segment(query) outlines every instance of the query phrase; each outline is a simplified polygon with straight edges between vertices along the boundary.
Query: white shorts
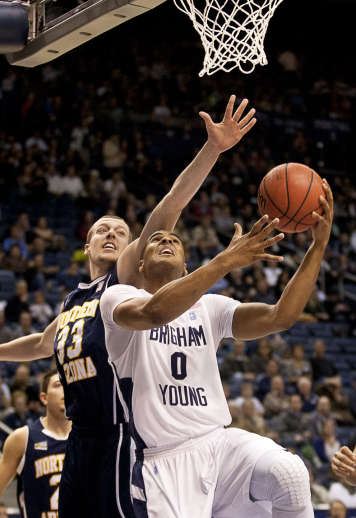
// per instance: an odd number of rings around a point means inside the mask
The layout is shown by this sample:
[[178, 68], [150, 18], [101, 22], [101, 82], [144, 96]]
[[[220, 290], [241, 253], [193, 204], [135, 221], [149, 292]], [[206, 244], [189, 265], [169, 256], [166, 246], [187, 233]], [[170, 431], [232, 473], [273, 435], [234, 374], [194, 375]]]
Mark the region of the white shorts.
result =
[[284, 450], [272, 440], [240, 429], [232, 428], [226, 429], [220, 428], [203, 437], [190, 440], [175, 448], [159, 452], [144, 451], [144, 460], [135, 462], [132, 490], [136, 516], [152, 518], [213, 518], [231, 518], [252, 516], [256, 518], [271, 517], [271, 504], [266, 502], [252, 502], [249, 493], [251, 476], [257, 460], [265, 453]]

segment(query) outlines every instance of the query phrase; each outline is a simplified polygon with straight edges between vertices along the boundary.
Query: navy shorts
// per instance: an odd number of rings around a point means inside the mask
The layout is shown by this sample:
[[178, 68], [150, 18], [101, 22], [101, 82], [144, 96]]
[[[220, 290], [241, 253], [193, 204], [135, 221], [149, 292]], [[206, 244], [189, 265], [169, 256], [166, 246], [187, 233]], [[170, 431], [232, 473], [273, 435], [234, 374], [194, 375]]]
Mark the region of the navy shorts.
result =
[[130, 496], [130, 437], [127, 425], [121, 424], [116, 427], [105, 429], [79, 427], [74, 425], [68, 439], [59, 492], [59, 518], [134, 518], [134, 514]]

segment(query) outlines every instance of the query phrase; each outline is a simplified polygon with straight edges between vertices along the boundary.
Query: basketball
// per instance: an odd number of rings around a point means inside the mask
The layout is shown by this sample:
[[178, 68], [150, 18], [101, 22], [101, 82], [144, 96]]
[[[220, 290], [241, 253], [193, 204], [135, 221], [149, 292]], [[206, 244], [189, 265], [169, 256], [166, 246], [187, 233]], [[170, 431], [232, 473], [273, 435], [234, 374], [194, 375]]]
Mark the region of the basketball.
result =
[[267, 214], [272, 219], [278, 217], [280, 221], [278, 229], [284, 232], [289, 233], [302, 232], [310, 228], [316, 223], [312, 216], [313, 211], [322, 214], [322, 208], [319, 196], [324, 193], [320, 176], [312, 169], [305, 165], [297, 163], [285, 163], [275, 167], [265, 175], [260, 184], [258, 192], [258, 207], [261, 215]]

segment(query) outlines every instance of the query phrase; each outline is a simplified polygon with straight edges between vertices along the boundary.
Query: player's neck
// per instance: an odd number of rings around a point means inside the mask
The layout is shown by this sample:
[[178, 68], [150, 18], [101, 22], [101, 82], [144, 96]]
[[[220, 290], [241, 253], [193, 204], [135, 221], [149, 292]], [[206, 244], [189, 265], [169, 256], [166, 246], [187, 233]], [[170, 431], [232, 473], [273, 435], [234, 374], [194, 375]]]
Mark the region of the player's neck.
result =
[[55, 435], [59, 437], [66, 438], [70, 432], [71, 426], [71, 422], [63, 416], [59, 417], [55, 416], [47, 411], [46, 416], [42, 418], [42, 423], [44, 427]]
[[106, 264], [108, 263], [102, 264], [96, 264], [90, 263], [90, 277], [91, 281], [104, 276], [109, 272], [112, 266], [111, 264]]
[[170, 275], [166, 275], [156, 279], [144, 279], [144, 283], [143, 286], [145, 290], [149, 293], [153, 294], [157, 292], [160, 288], [172, 281], [177, 279], [177, 277], [175, 276]]

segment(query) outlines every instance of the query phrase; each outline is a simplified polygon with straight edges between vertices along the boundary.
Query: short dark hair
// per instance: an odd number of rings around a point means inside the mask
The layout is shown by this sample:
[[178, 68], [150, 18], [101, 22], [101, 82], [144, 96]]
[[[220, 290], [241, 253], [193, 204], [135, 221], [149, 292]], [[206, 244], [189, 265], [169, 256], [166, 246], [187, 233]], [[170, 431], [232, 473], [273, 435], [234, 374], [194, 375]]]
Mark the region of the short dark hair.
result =
[[41, 388], [41, 392], [47, 393], [50, 380], [54, 375], [58, 374], [58, 373], [57, 369], [54, 368], [49, 371], [45, 373], [42, 379]]

